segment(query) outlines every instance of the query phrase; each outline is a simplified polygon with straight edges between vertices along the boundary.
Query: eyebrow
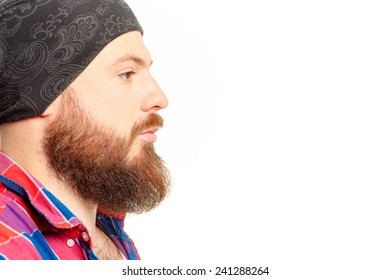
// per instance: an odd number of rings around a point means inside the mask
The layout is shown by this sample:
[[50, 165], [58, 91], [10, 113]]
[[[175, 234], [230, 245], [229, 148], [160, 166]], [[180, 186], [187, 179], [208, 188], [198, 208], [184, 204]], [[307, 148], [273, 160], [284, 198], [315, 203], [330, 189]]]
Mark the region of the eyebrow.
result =
[[[115, 60], [113, 64], [110, 66], [115, 67], [121, 64], [131, 61], [135, 63], [139, 66], [144, 68], [148, 66], [148, 63], [143, 59], [137, 56], [133, 55], [125, 55]], [[149, 66], [151, 66], [153, 62], [152, 60], [149, 64]]]

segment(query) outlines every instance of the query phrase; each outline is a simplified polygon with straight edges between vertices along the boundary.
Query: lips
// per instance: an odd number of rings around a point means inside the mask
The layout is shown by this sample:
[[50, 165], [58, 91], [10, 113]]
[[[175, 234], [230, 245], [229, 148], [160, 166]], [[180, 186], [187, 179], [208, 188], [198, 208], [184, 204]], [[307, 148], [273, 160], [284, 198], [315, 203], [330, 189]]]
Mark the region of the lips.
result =
[[133, 139], [135, 137], [140, 138], [148, 142], [155, 142], [157, 139], [156, 133], [159, 129], [163, 127], [163, 122], [164, 122], [161, 116], [156, 113], [152, 113], [144, 118], [142, 118], [136, 122], [135, 126], [133, 127], [131, 135], [133, 135]]
[[155, 142], [157, 139], [157, 137], [155, 133], [160, 129], [156, 127], [153, 128], [151, 128], [139, 134], [140, 137], [144, 140], [148, 142]]

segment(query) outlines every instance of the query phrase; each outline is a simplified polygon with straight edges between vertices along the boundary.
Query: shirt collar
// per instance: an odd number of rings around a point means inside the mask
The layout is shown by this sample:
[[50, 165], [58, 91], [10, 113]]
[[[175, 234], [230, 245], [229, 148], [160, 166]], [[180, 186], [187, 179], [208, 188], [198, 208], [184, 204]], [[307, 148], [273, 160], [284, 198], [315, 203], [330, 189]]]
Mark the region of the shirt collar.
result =
[[50, 192], [35, 178], [25, 169], [8, 156], [1, 152], [0, 153], [0, 173], [12, 181], [20, 185], [24, 189], [28, 199], [31, 204], [38, 212], [46, 220], [53, 226], [59, 229], [68, 229], [82, 224], [80, 220], [61, 202]]

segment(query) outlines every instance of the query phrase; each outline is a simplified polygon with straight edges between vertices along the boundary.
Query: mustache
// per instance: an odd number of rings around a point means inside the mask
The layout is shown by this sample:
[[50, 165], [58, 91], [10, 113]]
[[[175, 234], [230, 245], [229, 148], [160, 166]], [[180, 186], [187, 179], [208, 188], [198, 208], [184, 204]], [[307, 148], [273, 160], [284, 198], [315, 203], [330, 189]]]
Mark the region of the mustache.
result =
[[150, 128], [155, 127], [162, 128], [164, 124], [164, 120], [163, 119], [159, 114], [155, 113], [150, 115], [149, 115], [144, 119], [141, 120], [137, 122], [136, 123], [133, 128], [132, 133], [139, 134], [149, 129]]
[[162, 128], [164, 124], [164, 120], [159, 114], [155, 113], [153, 113], [142, 119], [136, 122], [132, 129], [131, 134], [131, 143], [133, 143], [136, 137], [140, 134], [151, 128]]

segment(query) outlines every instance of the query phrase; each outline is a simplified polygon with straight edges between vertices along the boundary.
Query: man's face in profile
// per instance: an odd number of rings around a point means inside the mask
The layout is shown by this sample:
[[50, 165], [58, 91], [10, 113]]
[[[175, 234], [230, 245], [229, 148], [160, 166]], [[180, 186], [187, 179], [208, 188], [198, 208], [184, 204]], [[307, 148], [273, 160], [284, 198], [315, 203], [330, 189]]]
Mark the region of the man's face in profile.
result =
[[168, 192], [170, 181], [169, 173], [160, 157], [154, 151], [153, 143], [156, 139], [155, 133], [163, 124], [163, 119], [156, 113], [167, 106], [167, 99], [149, 72], [151, 61], [150, 56], [143, 43], [141, 33], [135, 31], [120, 36], [105, 47], [87, 68], [60, 97], [56, 104], [57, 111], [51, 124], [46, 128], [44, 150], [48, 159], [49, 167], [59, 179], [70, 185], [77, 194], [107, 213], [122, 213], [129, 212], [138, 213], [148, 211], [158, 205]]

